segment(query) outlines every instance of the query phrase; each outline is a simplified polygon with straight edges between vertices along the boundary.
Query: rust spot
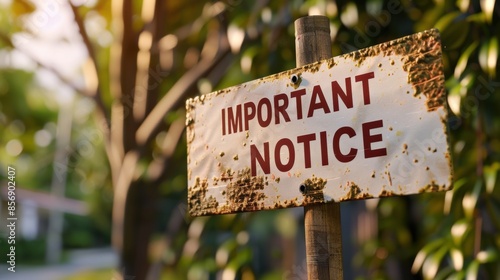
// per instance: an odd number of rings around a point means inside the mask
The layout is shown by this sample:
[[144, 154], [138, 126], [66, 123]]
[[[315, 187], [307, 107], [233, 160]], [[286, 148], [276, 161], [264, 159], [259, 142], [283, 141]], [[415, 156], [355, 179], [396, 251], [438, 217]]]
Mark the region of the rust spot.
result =
[[237, 161], [239, 159], [238, 155], [234, 155], [236, 156], [233, 156], [233, 160]]
[[228, 169], [221, 171], [221, 174], [219, 178], [221, 181], [225, 182], [229, 181], [233, 179], [234, 172], [229, 168]]
[[221, 193], [226, 198], [226, 204], [219, 205], [215, 197], [211, 196], [207, 197], [208, 183], [206, 179], [196, 178], [194, 185], [189, 187], [188, 198], [189, 213], [193, 216], [198, 216], [216, 214], [223, 214], [247, 211], [253, 211], [265, 209], [264, 202], [267, 198], [263, 190], [267, 184], [268, 186], [267, 177], [261, 176], [256, 176], [252, 177], [250, 167], [239, 171], [233, 171], [230, 169], [224, 170], [219, 178], [213, 178], [214, 182], [222, 181], [228, 183], [225, 188]]
[[353, 199], [357, 197], [357, 195], [361, 193], [361, 190], [358, 185], [357, 185], [353, 183], [350, 186], [350, 190], [346, 197], [348, 199]]
[[196, 177], [194, 187], [193, 185], [188, 193], [188, 201], [189, 213], [194, 216], [205, 215], [209, 214], [215, 209], [219, 206], [216, 200], [213, 196], [206, 198], [207, 187], [208, 185], [207, 180]]
[[204, 104], [205, 100], [207, 95], [201, 95], [200, 97], [199, 95], [199, 100], [201, 104]]
[[222, 157], [226, 154], [224, 152], [220, 152], [219, 156]]
[[262, 192], [267, 182], [263, 176], [256, 176], [252, 177], [250, 167], [241, 171], [236, 172], [233, 180], [231, 180], [227, 187], [226, 199], [226, 203], [220, 211], [223, 213], [239, 212], [244, 211], [253, 211], [261, 209], [261, 203], [266, 199], [266, 195]]
[[373, 198], [374, 196], [368, 193], [363, 193], [358, 195], [354, 198], [356, 199], [360, 199], [358, 200]]
[[348, 182], [348, 191], [345, 196], [339, 199], [339, 201], [354, 200], [373, 198], [373, 195], [370, 194], [366, 192], [362, 192], [362, 191], [358, 185], [353, 182]]
[[372, 171], [371, 178], [375, 178], [376, 173], [374, 172], [376, 171]]
[[389, 171], [387, 171], [388, 178], [389, 182], [389, 185], [392, 186], [392, 179]]
[[313, 62], [315, 63], [308, 64], [302, 67], [305, 71], [310, 71], [308, 72], [314, 73], [318, 71], [320, 67], [323, 62], [324, 61], [319, 61], [317, 62]]
[[390, 191], [383, 189], [379, 195], [379, 197], [389, 197], [397, 195], [392, 191]]
[[403, 68], [408, 74], [408, 83], [414, 87], [415, 91], [415, 97], [419, 97], [423, 95], [427, 98], [426, 103], [428, 111], [433, 111], [443, 106], [445, 99], [444, 77], [443, 66], [441, 60], [442, 54], [441, 49], [440, 36], [437, 28], [429, 30], [363, 49], [344, 55], [345, 58], [350, 58], [358, 63], [362, 63], [366, 58], [376, 56], [382, 53], [384, 56], [397, 55], [402, 55]]
[[301, 206], [301, 204], [299, 203], [297, 198], [294, 198], [290, 200], [278, 201], [274, 203], [273, 208], [285, 208]]
[[332, 59], [328, 60], [327, 65], [327, 66], [329, 69], [335, 66], [336, 65], [338, 64], [334, 61], [333, 57]]
[[431, 184], [429, 184], [425, 186], [419, 190], [419, 193], [430, 192], [434, 192], [439, 190], [439, 185], [438, 185], [433, 181], [432, 180]]

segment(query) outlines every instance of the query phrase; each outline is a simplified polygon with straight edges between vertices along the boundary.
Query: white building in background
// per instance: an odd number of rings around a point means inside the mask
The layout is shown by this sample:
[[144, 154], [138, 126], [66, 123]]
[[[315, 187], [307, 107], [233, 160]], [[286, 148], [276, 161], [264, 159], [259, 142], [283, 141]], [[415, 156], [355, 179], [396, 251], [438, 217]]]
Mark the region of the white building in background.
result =
[[[25, 189], [17, 186], [16, 191], [16, 214], [17, 220], [16, 237], [21, 239], [32, 240], [47, 233], [49, 211], [54, 210], [75, 215], [86, 216], [89, 212], [89, 207], [85, 202], [78, 200], [53, 196], [49, 193]], [[0, 188], [0, 219], [5, 221], [8, 213], [7, 196], [7, 183], [3, 182], [0, 185], [6, 187]]]

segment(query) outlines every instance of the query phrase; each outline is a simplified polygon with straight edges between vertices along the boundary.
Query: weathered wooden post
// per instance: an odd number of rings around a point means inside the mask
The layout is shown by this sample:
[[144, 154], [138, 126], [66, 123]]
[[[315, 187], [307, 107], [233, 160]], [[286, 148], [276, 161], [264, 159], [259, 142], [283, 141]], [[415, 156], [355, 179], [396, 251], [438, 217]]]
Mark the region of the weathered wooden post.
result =
[[[306, 255], [308, 279], [343, 279], [342, 252], [341, 229], [340, 205], [337, 201], [332, 203], [308, 205], [304, 206]], [[300, 18], [295, 21], [295, 34], [296, 66], [299, 67], [322, 60], [326, 59], [331, 57], [331, 43], [329, 19], [324, 16], [308, 16]]]

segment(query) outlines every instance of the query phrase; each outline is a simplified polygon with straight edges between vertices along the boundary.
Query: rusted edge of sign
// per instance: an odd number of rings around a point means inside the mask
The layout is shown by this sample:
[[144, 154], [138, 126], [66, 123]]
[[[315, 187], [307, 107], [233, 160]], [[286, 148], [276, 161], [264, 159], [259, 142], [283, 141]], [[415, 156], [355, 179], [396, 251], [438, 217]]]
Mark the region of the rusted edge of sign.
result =
[[415, 95], [424, 94], [427, 100], [428, 111], [432, 111], [444, 104], [445, 93], [443, 68], [441, 61], [442, 54], [441, 49], [440, 35], [437, 29], [432, 29], [412, 35], [356, 51], [345, 55], [345, 57], [349, 57], [361, 64], [367, 57], [376, 56], [382, 54], [385, 56], [398, 55], [402, 55], [403, 68], [408, 74], [408, 81], [415, 89]]
[[[383, 55], [384, 56], [399, 56], [403, 65], [403, 70], [407, 72], [408, 82], [415, 89], [414, 98], [425, 98], [427, 111], [432, 112], [445, 105], [444, 71], [443, 72], [440, 36], [437, 29], [431, 29], [347, 54], [268, 76], [260, 79], [200, 96], [187, 100], [186, 104], [187, 116], [186, 122], [187, 130], [188, 152], [189, 157], [189, 146], [196, 136], [193, 127], [195, 121], [192, 112], [197, 104], [201, 104], [215, 96], [234, 92], [243, 87], [258, 83], [282, 79], [286, 77], [308, 71], [314, 73], [325, 63], [330, 68], [336, 66], [336, 61], [339, 57], [351, 59], [359, 65], [368, 57]], [[220, 206], [214, 196], [207, 197], [208, 183], [208, 178], [196, 177], [193, 185], [188, 186], [188, 206], [190, 215], [197, 216], [262, 210], [293, 207], [326, 202], [322, 192], [326, 183], [325, 179], [314, 177], [306, 180], [300, 189], [305, 199], [299, 202], [297, 198], [291, 200], [277, 201], [271, 206], [263, 204], [267, 198], [263, 190], [272, 181], [277, 180], [268, 176], [252, 176], [249, 168], [242, 170], [224, 169], [218, 178], [209, 179], [222, 182], [228, 185], [222, 194], [226, 197], [226, 204]], [[372, 194], [362, 192], [355, 182], [349, 182], [347, 186], [348, 190], [345, 196], [335, 201], [341, 201], [372, 198]], [[439, 185], [433, 182], [421, 188], [419, 192], [430, 192], [451, 190], [452, 174], [450, 174], [449, 185]], [[378, 197], [402, 195], [391, 190], [382, 190]], [[442, 118], [444, 132], [447, 133], [446, 119]], [[450, 153], [448, 149], [446, 156], [451, 169]], [[197, 176], [188, 169], [188, 177]]]

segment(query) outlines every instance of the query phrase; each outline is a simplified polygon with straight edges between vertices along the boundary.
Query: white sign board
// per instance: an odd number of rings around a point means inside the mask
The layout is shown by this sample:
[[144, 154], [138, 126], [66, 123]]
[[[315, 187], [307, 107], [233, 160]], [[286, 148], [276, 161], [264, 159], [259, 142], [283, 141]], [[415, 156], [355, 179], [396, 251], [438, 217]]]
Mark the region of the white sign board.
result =
[[218, 214], [290, 207], [318, 203], [446, 190], [451, 188], [451, 164], [447, 138], [445, 94], [439, 35], [437, 30], [430, 30], [399, 39], [208, 94], [187, 101], [188, 177], [188, 202], [191, 215]]

